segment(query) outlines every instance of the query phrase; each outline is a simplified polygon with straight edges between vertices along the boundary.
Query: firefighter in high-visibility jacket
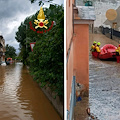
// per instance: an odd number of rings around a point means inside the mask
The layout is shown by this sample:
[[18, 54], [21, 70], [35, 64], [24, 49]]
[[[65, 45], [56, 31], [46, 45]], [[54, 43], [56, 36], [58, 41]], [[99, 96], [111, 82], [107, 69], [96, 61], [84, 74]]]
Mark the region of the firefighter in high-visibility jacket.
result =
[[91, 50], [89, 51], [95, 52], [95, 49], [97, 45], [97, 43], [98, 42], [94, 41], [92, 47], [91, 45]]
[[98, 41], [96, 48], [95, 48], [98, 53], [102, 52], [100, 51], [100, 47], [98, 47], [102, 44], [99, 42]]
[[119, 46], [116, 50], [116, 55], [120, 55], [120, 43]]

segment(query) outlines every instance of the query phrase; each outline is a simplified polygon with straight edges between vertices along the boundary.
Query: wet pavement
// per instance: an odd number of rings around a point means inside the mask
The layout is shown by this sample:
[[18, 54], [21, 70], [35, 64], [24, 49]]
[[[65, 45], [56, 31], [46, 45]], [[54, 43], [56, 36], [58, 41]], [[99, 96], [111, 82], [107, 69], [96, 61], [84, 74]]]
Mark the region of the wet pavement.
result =
[[6, 66], [0, 66], [0, 120], [61, 120], [61, 119], [56, 111], [50, 102], [41, 90], [38, 85], [32, 78], [29, 74], [29, 73], [26, 67], [21, 64], [23, 63], [17, 63], [12, 65]]
[[[77, 101], [77, 105], [75, 108], [75, 120], [90, 120], [86, 112], [86, 108], [89, 107], [92, 114], [98, 118], [98, 120], [120, 120], [120, 63], [118, 63], [115, 61], [105, 61], [94, 58], [89, 53], [89, 98], [87, 97], [82, 98], [82, 101], [78, 102]], [[118, 46], [118, 44], [116, 41], [112, 40], [101, 34], [90, 34], [89, 50], [93, 42], [94, 41], [101, 42], [101, 47], [106, 44], [112, 44], [116, 46]]]

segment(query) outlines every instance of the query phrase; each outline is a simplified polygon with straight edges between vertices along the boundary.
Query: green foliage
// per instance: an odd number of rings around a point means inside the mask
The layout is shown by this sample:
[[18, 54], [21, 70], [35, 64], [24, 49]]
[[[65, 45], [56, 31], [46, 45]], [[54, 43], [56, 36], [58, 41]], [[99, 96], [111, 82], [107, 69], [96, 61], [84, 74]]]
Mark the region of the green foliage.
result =
[[14, 59], [19, 60], [21, 61], [22, 60], [22, 56], [19, 54], [20, 55], [16, 56], [17, 57]]
[[11, 57], [9, 58], [15, 59], [16, 55], [16, 49], [14, 47], [7, 44], [6, 46], [6, 50], [5, 54], [6, 58]]
[[[20, 44], [20, 48], [21, 52], [20, 53], [22, 57], [24, 64], [25, 64], [29, 65], [30, 69], [30, 72], [33, 76], [35, 81], [39, 83], [40, 82], [41, 83], [41, 87], [45, 86], [46, 84], [54, 91], [60, 96], [63, 97], [64, 91], [63, 92], [64, 78], [63, 80], [64, 74], [64, 15], [63, 6], [50, 5], [50, 7], [48, 8], [44, 8], [44, 12], [46, 16], [46, 19], [48, 19], [49, 23], [47, 26], [50, 26], [52, 21], [55, 21], [56, 23], [50, 31], [42, 34], [37, 33], [33, 31], [29, 28], [29, 22], [32, 21], [32, 25], [35, 18], [36, 20], [37, 18], [38, 12], [34, 15], [25, 19], [24, 24], [23, 22], [19, 28], [18, 27], [18, 31], [16, 34], [16, 39]], [[31, 52], [30, 45], [28, 45], [32, 42], [36, 42], [36, 44], [33, 50], [33, 52]]]

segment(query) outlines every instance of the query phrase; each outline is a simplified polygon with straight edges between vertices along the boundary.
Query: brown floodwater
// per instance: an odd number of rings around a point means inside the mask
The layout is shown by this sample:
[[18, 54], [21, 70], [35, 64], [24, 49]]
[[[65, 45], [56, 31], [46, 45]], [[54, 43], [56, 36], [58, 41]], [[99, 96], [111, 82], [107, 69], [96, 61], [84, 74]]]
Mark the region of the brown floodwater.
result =
[[58, 114], [50, 102], [41, 90], [38, 85], [29, 74], [29, 73], [26, 67], [21, 63], [17, 63], [12, 65], [6, 66], [0, 66], [0, 120], [61, 120], [60, 116]]
[[[91, 110], [91, 114], [92, 112], [98, 119], [99, 120], [120, 120], [120, 63], [117, 63], [115, 59], [115, 61], [111, 60], [112, 61], [106, 60], [107, 61], [93, 58], [91, 54], [89, 57], [89, 106]], [[118, 46], [119, 43], [118, 43], [114, 40], [109, 39], [109, 38], [104, 35], [100, 34], [91, 34], [90, 37], [90, 47], [93, 41], [100, 41], [101, 43], [101, 47], [106, 44], [112, 44], [116, 46]]]

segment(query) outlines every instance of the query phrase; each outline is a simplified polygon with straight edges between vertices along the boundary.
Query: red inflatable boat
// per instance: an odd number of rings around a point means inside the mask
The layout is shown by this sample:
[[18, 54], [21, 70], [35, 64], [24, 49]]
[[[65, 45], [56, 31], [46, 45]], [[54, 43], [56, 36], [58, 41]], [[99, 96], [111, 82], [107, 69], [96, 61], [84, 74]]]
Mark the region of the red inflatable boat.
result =
[[116, 52], [114, 51], [118, 48], [117, 47], [111, 44], [108, 44], [104, 45], [100, 50], [102, 51], [100, 53], [94, 52], [92, 52], [92, 55], [97, 58], [101, 59], [105, 59], [114, 58], [116, 57]]

